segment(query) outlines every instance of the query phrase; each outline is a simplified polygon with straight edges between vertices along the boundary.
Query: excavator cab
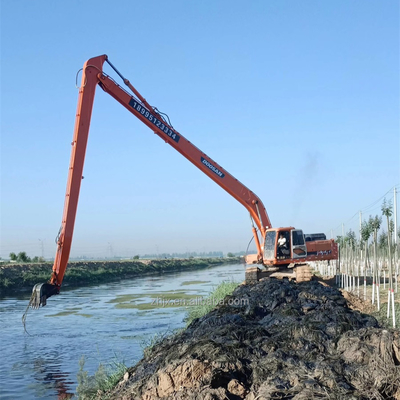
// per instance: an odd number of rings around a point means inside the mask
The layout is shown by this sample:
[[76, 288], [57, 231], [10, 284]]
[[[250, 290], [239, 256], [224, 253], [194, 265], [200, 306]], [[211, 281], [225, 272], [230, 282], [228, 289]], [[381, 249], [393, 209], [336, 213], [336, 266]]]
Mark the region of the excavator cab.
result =
[[264, 246], [264, 259], [269, 260], [273, 260], [275, 259], [280, 260], [289, 259], [291, 256], [291, 245], [292, 241], [291, 239], [290, 228], [281, 228], [279, 229], [270, 229], [266, 231]]
[[307, 257], [307, 249], [304, 235], [302, 230], [291, 227], [286, 228], [270, 229], [266, 231], [264, 247], [264, 260], [269, 260], [268, 264], [275, 264], [276, 260], [281, 265], [280, 261], [300, 259]]

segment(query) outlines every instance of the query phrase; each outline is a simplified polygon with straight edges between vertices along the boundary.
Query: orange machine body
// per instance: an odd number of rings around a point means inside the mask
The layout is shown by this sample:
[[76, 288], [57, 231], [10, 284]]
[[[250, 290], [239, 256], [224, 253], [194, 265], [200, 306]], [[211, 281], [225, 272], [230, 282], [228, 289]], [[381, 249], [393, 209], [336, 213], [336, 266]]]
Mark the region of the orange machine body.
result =
[[[285, 267], [291, 264], [301, 264], [312, 261], [334, 260], [338, 258], [338, 247], [334, 240], [320, 240], [306, 241], [305, 237], [302, 230], [291, 227], [284, 227], [282, 228], [275, 228], [267, 229], [265, 235], [263, 242], [263, 264], [267, 266], [280, 266]], [[246, 257], [246, 263], [251, 264], [259, 263], [258, 254], [251, 254]], [[285, 246], [281, 248], [279, 245], [279, 236], [285, 237]]]

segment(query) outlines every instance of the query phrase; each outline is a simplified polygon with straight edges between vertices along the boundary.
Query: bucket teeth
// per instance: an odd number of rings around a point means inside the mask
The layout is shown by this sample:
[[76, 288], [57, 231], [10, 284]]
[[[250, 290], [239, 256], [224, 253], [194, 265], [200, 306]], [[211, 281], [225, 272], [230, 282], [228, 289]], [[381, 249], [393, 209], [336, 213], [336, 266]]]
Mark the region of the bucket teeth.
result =
[[48, 283], [43, 283], [41, 284], [36, 284], [33, 289], [31, 298], [30, 303], [31, 308], [36, 309], [37, 309], [41, 306], [44, 307], [47, 303], [47, 298], [51, 297], [51, 296], [59, 293], [59, 288], [56, 286], [52, 284]]
[[[43, 302], [43, 301], [41, 298], [40, 291], [41, 293], [41, 286], [44, 284], [36, 284], [33, 289], [32, 292], [31, 304], [30, 304], [33, 309], [38, 309]], [[44, 306], [46, 303], [46, 299], [44, 299]]]

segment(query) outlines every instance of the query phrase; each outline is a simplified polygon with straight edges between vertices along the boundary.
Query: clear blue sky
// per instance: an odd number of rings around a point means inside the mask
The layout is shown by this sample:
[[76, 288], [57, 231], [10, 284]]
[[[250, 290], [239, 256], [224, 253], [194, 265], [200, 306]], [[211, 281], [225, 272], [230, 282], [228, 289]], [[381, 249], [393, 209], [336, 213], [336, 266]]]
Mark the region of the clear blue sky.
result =
[[[358, 227], [358, 210], [365, 209], [365, 215], [380, 213], [380, 202], [367, 208], [399, 182], [399, 2], [394, 0], [312, 1], [277, 0], [249, 1], [77, 1], [10, 0], [1, 2], [1, 236], [0, 257], [24, 250], [31, 256], [41, 255], [43, 245], [46, 257], [53, 257], [56, 248], [54, 240], [61, 223], [78, 92], [75, 86], [75, 75], [88, 58], [105, 53], [150, 103], [169, 115], [176, 129], [262, 198], [274, 226], [295, 226], [307, 233], [320, 232], [341, 234], [341, 222], [346, 223], [345, 229]], [[251, 237], [250, 217], [245, 209], [110, 97], [98, 89], [96, 96], [71, 256], [108, 256], [111, 248], [115, 255], [213, 250], [234, 251], [244, 250]]]

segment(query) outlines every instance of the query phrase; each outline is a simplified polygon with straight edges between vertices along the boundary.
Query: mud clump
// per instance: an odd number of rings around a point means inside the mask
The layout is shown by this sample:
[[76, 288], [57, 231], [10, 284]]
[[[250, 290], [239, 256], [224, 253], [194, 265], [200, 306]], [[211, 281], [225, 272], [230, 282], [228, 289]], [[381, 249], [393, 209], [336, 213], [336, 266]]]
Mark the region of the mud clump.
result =
[[267, 280], [251, 285], [239, 286], [225, 302], [203, 317], [193, 321], [185, 331], [166, 339], [146, 352], [146, 356], [135, 366], [130, 368], [116, 388], [107, 394], [112, 399], [170, 400], [175, 399], [233, 400], [280, 399], [308, 400], [313, 399], [387, 399], [400, 400], [400, 331], [382, 329], [374, 317], [350, 309], [345, 299], [339, 291], [312, 281], [298, 284], [272, 279]]

